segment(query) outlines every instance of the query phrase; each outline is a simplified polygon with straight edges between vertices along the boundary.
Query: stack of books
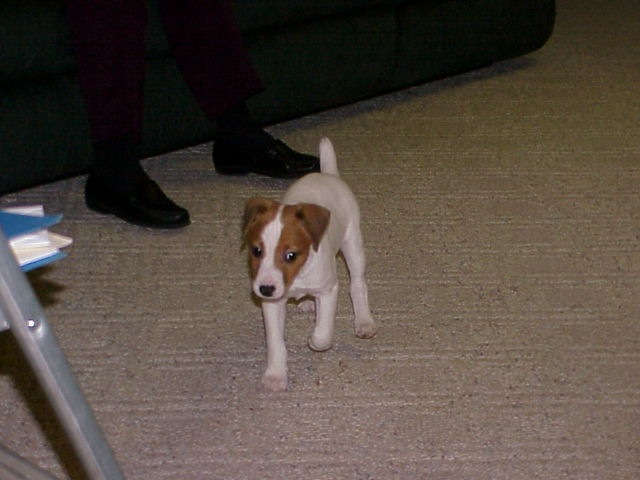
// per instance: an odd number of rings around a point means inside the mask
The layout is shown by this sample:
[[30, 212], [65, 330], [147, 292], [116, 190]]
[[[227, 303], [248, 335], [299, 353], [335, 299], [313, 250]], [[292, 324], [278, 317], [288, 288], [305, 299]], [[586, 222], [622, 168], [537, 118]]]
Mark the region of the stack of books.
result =
[[37, 206], [15, 207], [0, 210], [0, 228], [9, 241], [9, 245], [20, 267], [26, 272], [53, 262], [66, 256], [62, 249], [72, 244], [72, 239], [49, 231], [48, 228], [56, 224], [62, 219], [62, 215], [45, 215], [43, 206]]

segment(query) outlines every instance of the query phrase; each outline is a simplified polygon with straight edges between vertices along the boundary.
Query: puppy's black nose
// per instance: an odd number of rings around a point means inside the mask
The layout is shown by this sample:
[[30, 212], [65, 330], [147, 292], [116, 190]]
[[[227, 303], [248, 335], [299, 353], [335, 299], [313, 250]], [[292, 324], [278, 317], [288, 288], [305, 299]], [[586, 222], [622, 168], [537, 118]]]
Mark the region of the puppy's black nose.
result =
[[271, 297], [274, 293], [276, 287], [271, 285], [261, 285], [259, 288], [260, 293], [265, 297]]

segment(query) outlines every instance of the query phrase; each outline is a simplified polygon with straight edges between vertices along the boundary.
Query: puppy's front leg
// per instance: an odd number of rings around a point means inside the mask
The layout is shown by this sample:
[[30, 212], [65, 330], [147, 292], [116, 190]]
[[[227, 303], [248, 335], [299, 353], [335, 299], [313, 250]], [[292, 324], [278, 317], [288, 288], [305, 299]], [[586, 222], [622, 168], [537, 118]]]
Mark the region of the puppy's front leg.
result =
[[317, 295], [315, 299], [316, 303], [316, 322], [314, 330], [308, 341], [309, 347], [315, 351], [324, 351], [330, 349], [332, 345], [334, 333], [334, 327], [337, 304], [338, 288], [337, 281], [332, 287], [329, 292]]
[[274, 302], [263, 301], [262, 305], [262, 309], [266, 335], [267, 351], [267, 368], [262, 378], [262, 384], [265, 389], [273, 392], [287, 390], [288, 386], [287, 375], [287, 354], [284, 336], [284, 332], [286, 311], [286, 305], [284, 301]]

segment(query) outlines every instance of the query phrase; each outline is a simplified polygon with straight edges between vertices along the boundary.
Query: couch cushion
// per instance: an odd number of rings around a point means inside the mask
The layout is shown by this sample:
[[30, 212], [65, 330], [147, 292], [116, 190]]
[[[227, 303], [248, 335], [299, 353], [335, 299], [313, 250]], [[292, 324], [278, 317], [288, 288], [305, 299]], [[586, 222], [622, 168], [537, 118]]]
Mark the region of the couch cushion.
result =
[[426, 2], [415, 2], [404, 4], [395, 11], [399, 34], [397, 50], [397, 72], [394, 80], [400, 84], [410, 84], [428, 78], [435, 78], [468, 70], [529, 52], [541, 47], [551, 35], [555, 17], [555, 0], [502, 0], [465, 0], [463, 9], [454, 1]]
[[7, 83], [18, 79], [42, 76], [54, 72], [66, 71], [73, 67], [73, 61], [69, 51], [69, 35], [64, 20], [64, 12], [60, 0], [1, 0], [0, 5], [0, 83]]
[[[70, 34], [63, 5], [60, 0], [0, 0], [0, 74], [0, 84], [9, 84], [26, 79], [55, 74], [71, 72], [74, 68], [74, 60], [70, 44]], [[152, 57], [168, 57], [168, 49], [155, 2], [151, 2], [149, 13], [149, 25], [147, 31], [147, 56]]]
[[390, 80], [393, 76], [397, 44], [395, 9], [387, 5], [347, 14], [331, 16], [280, 30], [276, 36], [265, 31], [248, 34], [247, 39], [256, 66], [267, 87], [265, 91], [251, 100], [250, 105], [256, 118], [272, 120], [284, 119], [350, 102], [391, 88]]
[[[73, 71], [74, 62], [70, 46], [70, 34], [65, 18], [64, 8], [60, 0], [0, 0], [0, 84], [9, 84], [23, 79]], [[326, 0], [322, 2], [310, 2], [295, 0], [235, 0], [234, 4], [242, 32], [255, 32], [259, 30], [311, 21], [315, 18], [335, 15], [358, 10], [365, 10], [372, 6], [397, 4], [402, 0]], [[147, 54], [151, 57], [165, 57], [169, 55], [166, 40], [162, 29], [156, 1], [150, 0], [150, 20], [147, 35]]]
[[380, 6], [393, 6], [404, 2], [401, 0], [325, 0], [321, 1], [279, 0], [262, 0], [257, 2], [253, 0], [234, 0], [235, 8], [239, 24], [243, 31], [250, 32], [261, 29], [275, 27], [290, 24], [302, 23], [313, 19], [342, 14], [359, 10], [365, 10]]

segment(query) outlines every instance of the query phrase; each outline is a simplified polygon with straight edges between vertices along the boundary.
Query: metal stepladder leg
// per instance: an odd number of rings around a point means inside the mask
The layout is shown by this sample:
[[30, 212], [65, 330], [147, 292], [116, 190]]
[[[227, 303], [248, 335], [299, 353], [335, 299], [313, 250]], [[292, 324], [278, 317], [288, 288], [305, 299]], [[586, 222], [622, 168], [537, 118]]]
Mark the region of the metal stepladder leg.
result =
[[[7, 329], [11, 331], [44, 391], [87, 474], [91, 480], [124, 480], [123, 474], [100, 427], [95, 418], [44, 315], [42, 308], [26, 276], [18, 266], [3, 234], [0, 230], [0, 332]], [[32, 466], [22, 458], [0, 447], [0, 478], [27, 480], [53, 479], [53, 477]]]

